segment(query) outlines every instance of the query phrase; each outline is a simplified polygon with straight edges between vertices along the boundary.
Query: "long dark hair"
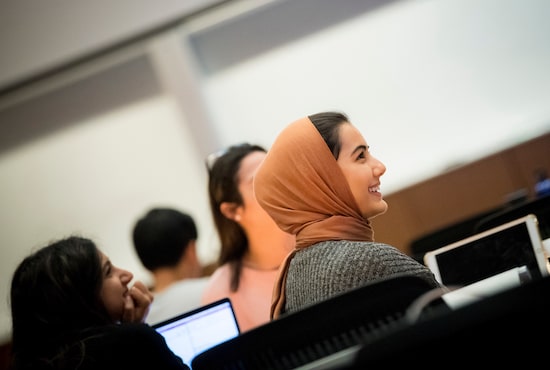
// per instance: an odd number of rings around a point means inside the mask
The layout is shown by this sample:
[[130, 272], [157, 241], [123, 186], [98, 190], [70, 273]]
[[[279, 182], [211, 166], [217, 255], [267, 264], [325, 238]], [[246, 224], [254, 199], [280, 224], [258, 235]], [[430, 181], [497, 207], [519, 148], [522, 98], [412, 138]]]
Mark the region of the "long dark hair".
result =
[[242, 227], [236, 222], [224, 216], [220, 210], [220, 205], [224, 202], [232, 202], [238, 205], [243, 205], [243, 200], [238, 188], [238, 174], [242, 159], [251, 153], [258, 151], [267, 152], [262, 146], [245, 143], [241, 144], [232, 146], [215, 154], [215, 157], [207, 164], [209, 176], [208, 184], [210, 205], [213, 218], [221, 244], [221, 248], [218, 260], [218, 265], [222, 265], [226, 263], [231, 263], [231, 277], [230, 290], [235, 291], [238, 289], [242, 267], [242, 259], [248, 248], [248, 239]]
[[103, 281], [100, 255], [96, 245], [90, 240], [76, 235], [53, 242], [27, 257], [19, 264], [14, 273], [11, 284], [12, 348], [14, 364], [16, 369], [24, 368], [37, 361], [42, 363], [51, 361], [53, 357], [57, 357], [77, 342], [88, 329], [112, 322], [100, 298], [100, 291]]
[[349, 123], [349, 119], [344, 113], [338, 112], [322, 112], [308, 116], [321, 135], [331, 151], [334, 157], [338, 159], [341, 148], [339, 130], [340, 124]]

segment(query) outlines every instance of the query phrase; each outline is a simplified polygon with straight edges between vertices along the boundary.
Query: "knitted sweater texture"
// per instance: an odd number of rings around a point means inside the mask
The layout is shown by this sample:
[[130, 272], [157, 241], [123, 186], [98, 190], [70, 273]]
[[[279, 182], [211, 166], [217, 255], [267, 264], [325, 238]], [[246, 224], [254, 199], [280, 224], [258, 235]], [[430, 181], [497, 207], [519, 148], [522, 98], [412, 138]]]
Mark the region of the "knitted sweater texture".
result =
[[307, 248], [299, 250], [290, 262], [286, 284], [286, 296], [285, 313], [292, 312], [335, 295], [375, 281], [397, 275], [408, 274], [417, 276], [425, 280], [435, 288], [439, 286], [432, 272], [426, 267], [412, 258], [391, 245], [375, 242], [353, 241], [340, 240], [342, 241], [326, 241], [317, 243]]

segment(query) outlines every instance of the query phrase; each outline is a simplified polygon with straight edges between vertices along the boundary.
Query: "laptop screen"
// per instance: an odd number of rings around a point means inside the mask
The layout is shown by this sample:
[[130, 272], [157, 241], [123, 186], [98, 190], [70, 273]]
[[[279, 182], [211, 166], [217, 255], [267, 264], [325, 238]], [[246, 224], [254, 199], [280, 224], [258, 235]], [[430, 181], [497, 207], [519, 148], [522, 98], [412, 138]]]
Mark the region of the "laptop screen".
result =
[[224, 297], [223, 299], [184, 313], [164, 321], [152, 325], [165, 339], [170, 349], [184, 361], [187, 365], [191, 367], [192, 359], [198, 354], [214, 346], [239, 335], [240, 331], [230, 300]]
[[537, 279], [548, 274], [545, 258], [542, 248], [542, 241], [538, 232], [537, 220], [535, 216], [529, 215], [454, 243], [448, 246], [426, 253], [425, 258], [426, 265], [431, 269], [442, 284], [447, 285], [464, 286], [485, 279], [516, 267], [526, 266], [528, 272], [532, 279]]

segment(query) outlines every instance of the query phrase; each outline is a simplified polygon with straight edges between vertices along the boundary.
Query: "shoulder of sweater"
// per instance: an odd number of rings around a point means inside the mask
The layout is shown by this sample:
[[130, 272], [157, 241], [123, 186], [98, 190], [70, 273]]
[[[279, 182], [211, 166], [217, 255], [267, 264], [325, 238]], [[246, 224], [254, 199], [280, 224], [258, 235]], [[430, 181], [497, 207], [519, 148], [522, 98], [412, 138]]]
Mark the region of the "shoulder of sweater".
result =
[[323, 241], [312, 245], [307, 248], [318, 248], [337, 247], [339, 246], [360, 248], [371, 247], [385, 248], [389, 248], [398, 249], [390, 244], [380, 242], [372, 241], [362, 241], [340, 240], [329, 240], [327, 241]]
[[383, 255], [385, 259], [390, 258], [405, 258], [405, 254], [395, 247], [391, 245], [383, 243], [371, 241], [356, 241], [342, 240], [336, 241], [333, 240], [329, 241], [325, 241], [314, 244], [309, 247], [302, 249], [297, 252], [297, 256], [300, 256], [304, 258], [318, 258], [322, 259], [331, 258], [356, 258], [362, 256], [365, 258], [372, 255]]

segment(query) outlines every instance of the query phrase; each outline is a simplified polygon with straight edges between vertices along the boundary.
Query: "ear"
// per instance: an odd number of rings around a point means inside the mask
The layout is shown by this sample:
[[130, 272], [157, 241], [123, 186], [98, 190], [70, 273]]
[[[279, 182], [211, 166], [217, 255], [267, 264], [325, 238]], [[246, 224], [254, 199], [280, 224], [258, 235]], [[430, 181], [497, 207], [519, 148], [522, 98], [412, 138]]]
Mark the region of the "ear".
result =
[[198, 258], [196, 250], [196, 240], [190, 240], [188, 245], [182, 257], [187, 261], [196, 260], [198, 260]]
[[227, 218], [236, 222], [239, 222], [241, 218], [240, 211], [240, 206], [233, 202], [222, 202], [220, 205], [220, 212]]
[[191, 257], [192, 255], [193, 259], [196, 255], [196, 240], [190, 240], [188, 245], [185, 251], [185, 255]]

